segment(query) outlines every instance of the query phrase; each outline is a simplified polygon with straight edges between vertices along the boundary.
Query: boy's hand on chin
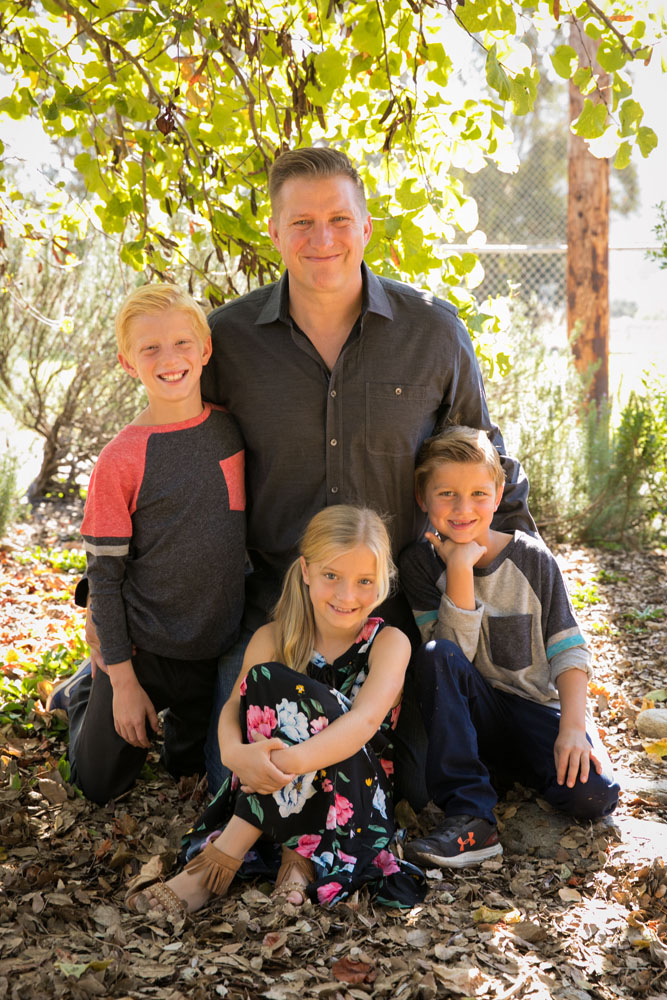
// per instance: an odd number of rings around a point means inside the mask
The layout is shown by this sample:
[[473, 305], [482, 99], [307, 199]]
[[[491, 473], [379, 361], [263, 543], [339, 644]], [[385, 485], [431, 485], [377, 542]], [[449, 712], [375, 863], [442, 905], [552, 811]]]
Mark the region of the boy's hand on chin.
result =
[[448, 566], [467, 567], [473, 567], [487, 551], [486, 546], [479, 545], [475, 540], [459, 543], [447, 537], [441, 537], [428, 531], [424, 536], [433, 546], [436, 552]]

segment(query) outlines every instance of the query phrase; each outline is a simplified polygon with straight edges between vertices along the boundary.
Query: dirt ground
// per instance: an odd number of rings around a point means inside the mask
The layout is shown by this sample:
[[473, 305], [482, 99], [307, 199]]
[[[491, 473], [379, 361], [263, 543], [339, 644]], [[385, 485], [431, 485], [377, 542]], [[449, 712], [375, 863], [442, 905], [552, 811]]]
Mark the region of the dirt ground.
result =
[[[9, 724], [0, 730], [0, 999], [83, 998], [282, 1000], [322, 997], [338, 1000], [460, 998], [590, 1000], [667, 1000], [667, 806], [666, 745], [649, 745], [636, 731], [635, 716], [655, 691], [655, 707], [667, 712], [659, 692], [667, 686], [667, 556], [664, 551], [634, 552], [562, 548], [558, 556], [595, 654], [596, 679], [590, 690], [595, 717], [624, 789], [618, 810], [611, 819], [595, 824], [574, 822], [555, 813], [518, 784], [498, 804], [503, 857], [463, 871], [430, 871], [426, 903], [406, 913], [373, 906], [364, 894], [334, 908], [274, 906], [265, 884], [235, 883], [230, 896], [189, 919], [127, 914], [123, 907], [124, 885], [142, 864], [168, 873], [174, 863], [180, 836], [207, 798], [203, 785], [185, 779], [177, 788], [152, 753], [146, 778], [128, 794], [103, 809], [85, 801], [63, 781], [57, 766], [65, 750], [65, 730], [38, 700], [26, 716], [30, 728]], [[71, 599], [76, 576], [36, 568], [21, 559], [27, 548], [71, 548], [77, 546], [77, 509], [46, 505], [28, 522], [16, 525], [0, 548], [0, 657], [10, 649], [35, 656], [63, 641], [78, 616]], [[398, 812], [413, 833], [438, 821], [432, 808], [417, 817], [403, 805]], [[8, 678], [21, 675], [14, 651], [0, 668]], [[38, 692], [45, 700], [48, 682]]]

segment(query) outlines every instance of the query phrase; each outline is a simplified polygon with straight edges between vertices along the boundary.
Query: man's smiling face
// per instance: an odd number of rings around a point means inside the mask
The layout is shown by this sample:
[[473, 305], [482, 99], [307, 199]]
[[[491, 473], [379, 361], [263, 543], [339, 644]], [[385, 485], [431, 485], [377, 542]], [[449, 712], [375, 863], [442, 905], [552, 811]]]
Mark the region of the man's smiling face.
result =
[[289, 273], [290, 291], [308, 294], [350, 293], [350, 287], [359, 288], [361, 280], [360, 267], [372, 229], [370, 217], [352, 180], [342, 175], [315, 178], [295, 177], [285, 182], [279, 193], [269, 225], [269, 233]]

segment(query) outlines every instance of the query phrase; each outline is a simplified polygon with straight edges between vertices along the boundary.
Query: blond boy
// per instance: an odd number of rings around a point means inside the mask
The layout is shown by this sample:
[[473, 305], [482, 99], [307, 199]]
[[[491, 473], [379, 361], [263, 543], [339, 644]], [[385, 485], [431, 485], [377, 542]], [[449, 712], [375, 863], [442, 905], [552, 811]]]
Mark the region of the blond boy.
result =
[[103, 803], [125, 791], [135, 781], [158, 725], [157, 713], [165, 708], [163, 762], [174, 777], [204, 771], [203, 749], [212, 705], [218, 657], [236, 641], [243, 609], [245, 544], [244, 451], [236, 422], [224, 409], [201, 403], [200, 375], [212, 352], [206, 315], [191, 297], [172, 285], [145, 285], [131, 293], [120, 308], [116, 321], [119, 362], [127, 374], [142, 381], [148, 401], [144, 410], [103, 449], [92, 475], [82, 524], [92, 616], [99, 638], [102, 657], [72, 689], [69, 705], [71, 778], [91, 800]]

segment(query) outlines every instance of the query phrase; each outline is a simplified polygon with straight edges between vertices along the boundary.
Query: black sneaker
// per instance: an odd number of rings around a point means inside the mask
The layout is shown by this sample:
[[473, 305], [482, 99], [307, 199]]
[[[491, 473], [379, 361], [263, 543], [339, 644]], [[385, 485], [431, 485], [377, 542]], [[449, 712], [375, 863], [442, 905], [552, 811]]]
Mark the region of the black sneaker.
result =
[[430, 865], [459, 868], [480, 863], [501, 854], [503, 850], [498, 838], [497, 827], [483, 819], [465, 815], [447, 817], [444, 824], [435, 831], [430, 836], [413, 840], [405, 845], [405, 858], [419, 866]]
[[53, 688], [47, 700], [46, 711], [52, 711], [56, 709], [68, 710], [72, 691], [82, 678], [91, 674], [91, 666], [90, 659], [86, 659], [80, 666], [73, 675], [63, 677]]

